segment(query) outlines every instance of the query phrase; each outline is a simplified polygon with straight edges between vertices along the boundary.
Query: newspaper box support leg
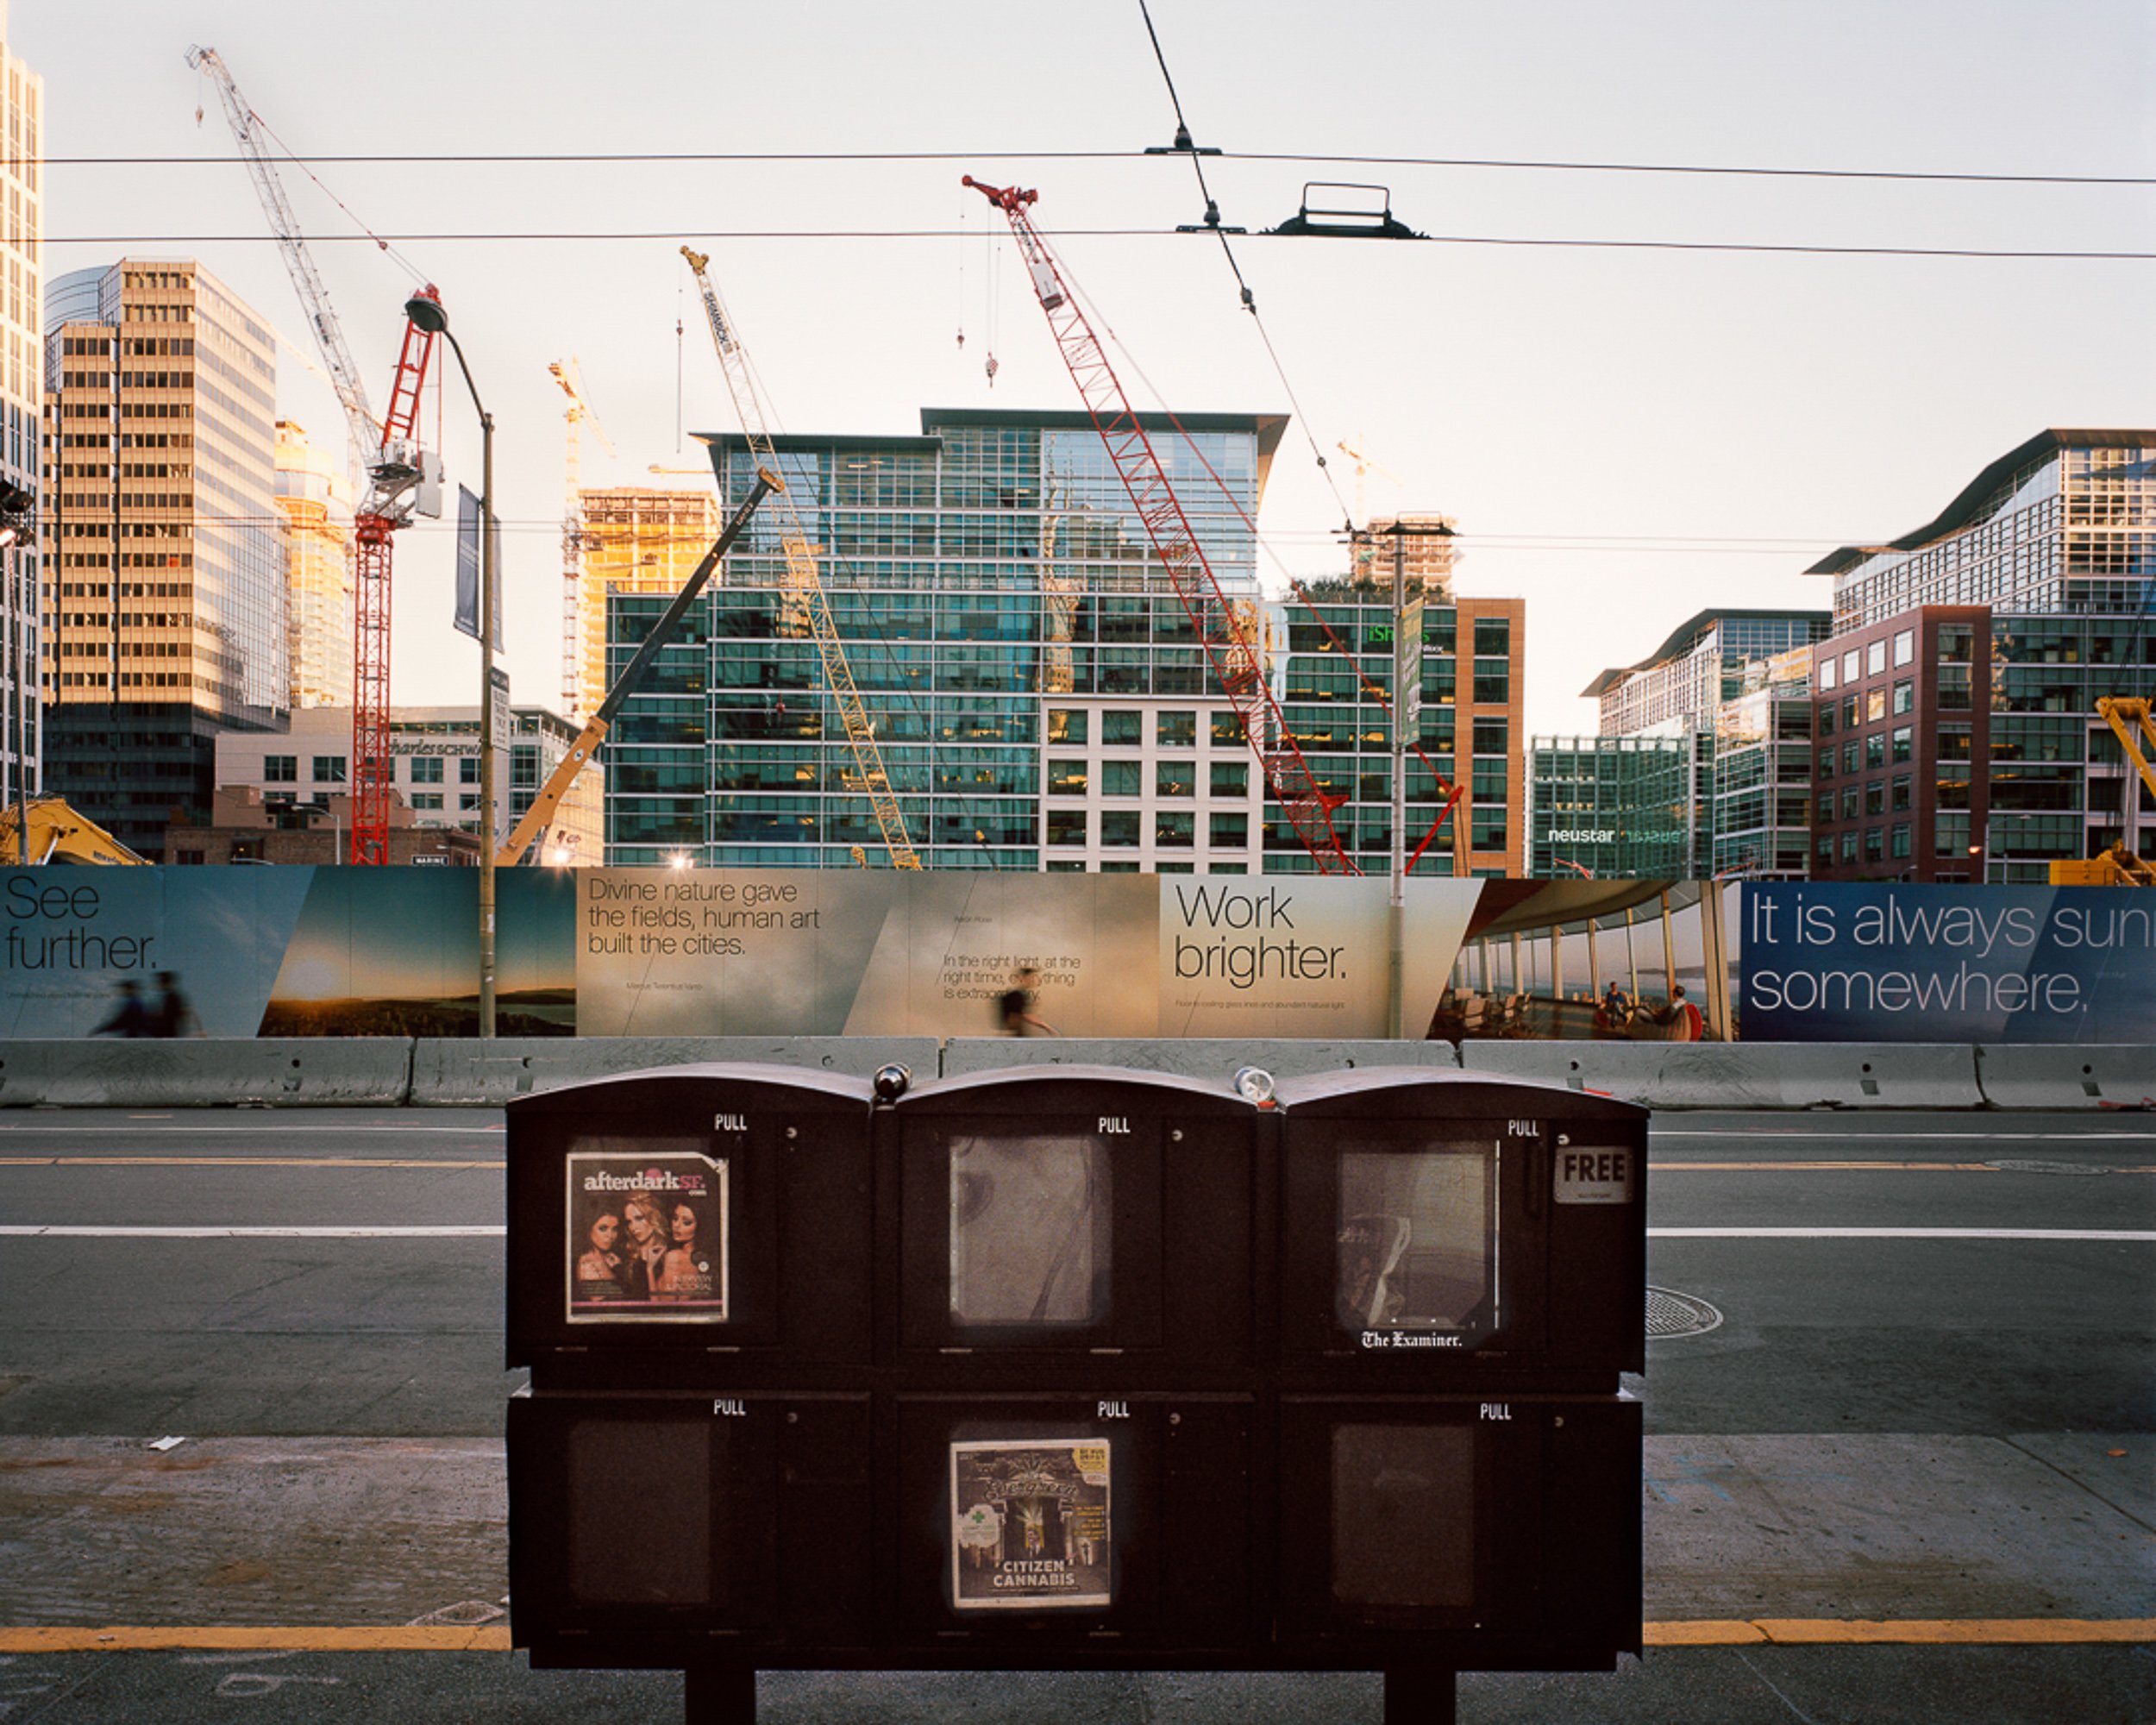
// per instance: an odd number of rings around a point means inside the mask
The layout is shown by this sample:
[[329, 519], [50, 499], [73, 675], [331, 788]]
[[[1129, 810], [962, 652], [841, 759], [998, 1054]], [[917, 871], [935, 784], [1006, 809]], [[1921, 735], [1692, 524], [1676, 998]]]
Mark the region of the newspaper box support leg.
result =
[[757, 1704], [755, 1671], [735, 1668], [690, 1667], [685, 1671], [685, 1725], [755, 1725]]
[[1384, 1672], [1383, 1725], [1453, 1725], [1457, 1716], [1457, 1672], [1450, 1669], [1419, 1668]]

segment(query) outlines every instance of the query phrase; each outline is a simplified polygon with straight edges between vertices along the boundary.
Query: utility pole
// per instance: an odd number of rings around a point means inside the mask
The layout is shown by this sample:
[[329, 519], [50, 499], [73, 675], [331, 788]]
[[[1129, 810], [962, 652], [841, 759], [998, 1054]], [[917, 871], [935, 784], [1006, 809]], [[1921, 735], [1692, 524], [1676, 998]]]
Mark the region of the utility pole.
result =
[[1392, 612], [1393, 638], [1388, 917], [1388, 1036], [1396, 1039], [1404, 1035], [1405, 849], [1406, 791], [1405, 781], [1407, 728], [1412, 718], [1406, 681], [1407, 662], [1405, 552], [1407, 539], [1405, 524], [1395, 522], [1390, 530], [1394, 542]]

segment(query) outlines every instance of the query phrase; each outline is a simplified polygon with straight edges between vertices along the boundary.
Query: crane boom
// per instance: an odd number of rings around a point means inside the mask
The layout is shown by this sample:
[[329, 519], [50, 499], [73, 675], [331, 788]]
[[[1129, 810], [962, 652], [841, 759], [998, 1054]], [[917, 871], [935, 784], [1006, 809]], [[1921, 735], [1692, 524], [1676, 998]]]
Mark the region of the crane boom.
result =
[[1323, 874], [1358, 873], [1332, 826], [1331, 812], [1347, 799], [1319, 787], [1269, 690], [1256, 631], [1226, 598], [1206, 559], [1162, 463], [1050, 251], [1026, 214], [1036, 191], [991, 186], [966, 175], [963, 183], [979, 191], [1006, 216], [1061, 354], [1143, 526], [1189, 618], [1220, 687], [1237, 709], [1270, 789]]
[[[2147, 698], [2099, 698], [2095, 707], [2115, 735], [2127, 760], [2134, 766], [2153, 799], [2156, 794], [2156, 719], [2152, 719], [2152, 704]], [[2150, 745], [2150, 754], [2143, 754], [2140, 739], [2145, 736]]]
[[642, 642], [634, 657], [611, 689], [497, 855], [497, 867], [515, 867], [552, 820], [559, 805], [605, 737], [620, 707], [631, 696], [718, 564], [767, 494], [785, 490], [774, 471], [761, 468], [750, 492]]
[[[386, 863], [394, 764], [389, 733], [392, 534], [411, 518], [410, 492], [422, 480], [424, 459], [411, 443], [418, 404], [436, 336], [408, 317], [379, 454], [370, 467], [371, 486], [354, 518], [355, 591], [354, 738], [350, 770], [353, 805], [349, 859], [354, 865]], [[429, 285], [414, 297], [438, 300], [436, 291]]]
[[[871, 722], [855, 683], [823, 587], [813, 549], [809, 544], [790, 492], [780, 492], [781, 545], [787, 568], [787, 593], [806, 614], [826, 681], [838, 706], [856, 766], [848, 787], [863, 791], [868, 797], [893, 868], [921, 869], [890, 785]], [[684, 245], [680, 249], [697, 279], [714, 342], [755, 461], [760, 468], [776, 474], [778, 466], [746, 353], [722, 306], [707, 272], [708, 257]]]
[[263, 136], [263, 123], [245, 102], [222, 58], [214, 48], [191, 47], [185, 58], [190, 67], [208, 72], [216, 85], [235, 138], [248, 166], [346, 418], [354, 487], [357, 492], [360, 461], [373, 451], [377, 427], [360, 373], [276, 172]]

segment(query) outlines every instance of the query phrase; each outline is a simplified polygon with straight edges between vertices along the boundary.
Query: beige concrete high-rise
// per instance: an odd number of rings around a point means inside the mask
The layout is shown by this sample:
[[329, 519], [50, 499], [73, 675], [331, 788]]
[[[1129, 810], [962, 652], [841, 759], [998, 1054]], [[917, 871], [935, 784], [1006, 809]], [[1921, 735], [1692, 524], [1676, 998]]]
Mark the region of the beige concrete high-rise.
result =
[[224, 731], [281, 728], [291, 709], [284, 525], [276, 502], [274, 336], [268, 324], [192, 259], [128, 258], [55, 278], [46, 298], [45, 677], [45, 783], [138, 850], [157, 852], [175, 806], [206, 810], [211, 799], [215, 736]]
[[[43, 108], [41, 79], [7, 51], [7, 0], [0, 0], [0, 129], [6, 147], [0, 154], [0, 480], [33, 495], [39, 490], [43, 295], [41, 195]], [[38, 550], [34, 540], [0, 553], [0, 798], [24, 798], [39, 790], [41, 781], [39, 662]]]
[[350, 706], [354, 692], [353, 505], [344, 474], [329, 455], [312, 444], [302, 425], [280, 418], [276, 423], [277, 505], [285, 521], [291, 709]]
[[672, 595], [682, 587], [721, 531], [722, 519], [716, 495], [711, 491], [667, 487], [619, 486], [580, 490], [584, 524], [582, 581], [579, 622], [582, 647], [580, 701], [572, 718], [585, 722], [597, 709], [607, 692], [605, 598], [609, 593]]

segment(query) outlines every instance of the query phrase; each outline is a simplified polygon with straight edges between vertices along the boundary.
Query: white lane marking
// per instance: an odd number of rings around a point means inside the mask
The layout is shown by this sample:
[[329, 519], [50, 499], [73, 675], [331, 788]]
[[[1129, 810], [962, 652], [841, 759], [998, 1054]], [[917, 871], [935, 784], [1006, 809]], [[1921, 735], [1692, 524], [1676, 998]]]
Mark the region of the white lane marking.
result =
[[358, 1226], [196, 1226], [37, 1225], [0, 1225], [0, 1237], [142, 1238], [174, 1239], [277, 1238], [335, 1239], [462, 1238], [503, 1237], [507, 1230], [500, 1225]]
[[[186, 1134], [213, 1134], [248, 1137], [273, 1131], [281, 1133], [372, 1134], [500, 1132], [505, 1129], [505, 1123], [455, 1126], [307, 1125], [288, 1121], [280, 1116], [273, 1126], [161, 1126], [156, 1136]], [[0, 1133], [112, 1133], [137, 1132], [140, 1126], [133, 1122], [126, 1126], [42, 1122], [16, 1124], [0, 1122]]]
[[2156, 1231], [2049, 1229], [1839, 1227], [1828, 1226], [1763, 1227], [1656, 1227], [1647, 1230], [1649, 1239], [1804, 1239], [2011, 1240], [2021, 1241], [2098, 1241], [2156, 1243]]
[[2156, 1132], [2132, 1131], [2057, 1132], [2035, 1132], [1965, 1131], [1890, 1132], [1867, 1130], [1854, 1126], [1846, 1132], [1743, 1127], [1713, 1129], [1663, 1127], [1658, 1125], [1651, 1127], [1652, 1137], [1756, 1138], [1777, 1138], [1819, 1141], [1852, 1138], [1868, 1141], [1962, 1140], [1982, 1143], [2012, 1142], [2120, 1142], [2156, 1139]]

